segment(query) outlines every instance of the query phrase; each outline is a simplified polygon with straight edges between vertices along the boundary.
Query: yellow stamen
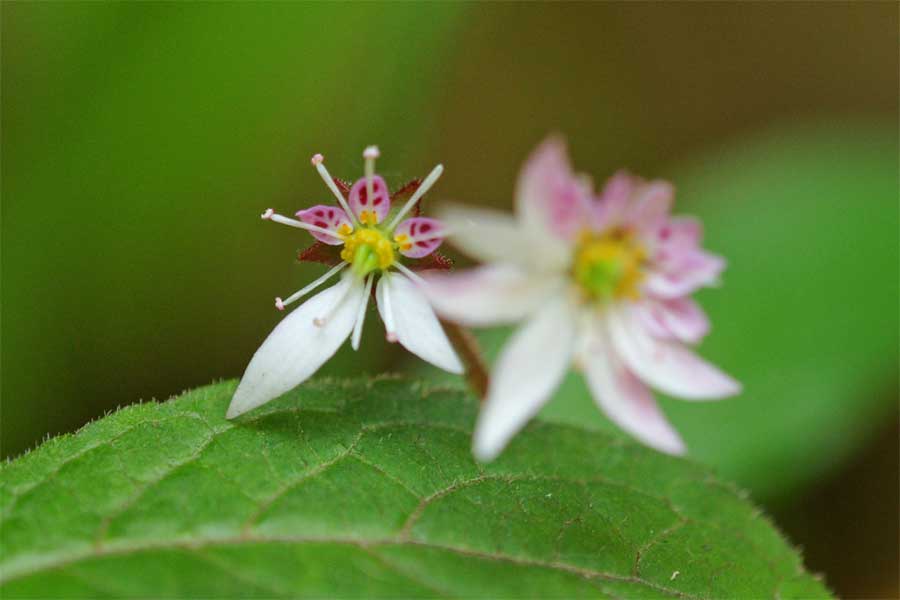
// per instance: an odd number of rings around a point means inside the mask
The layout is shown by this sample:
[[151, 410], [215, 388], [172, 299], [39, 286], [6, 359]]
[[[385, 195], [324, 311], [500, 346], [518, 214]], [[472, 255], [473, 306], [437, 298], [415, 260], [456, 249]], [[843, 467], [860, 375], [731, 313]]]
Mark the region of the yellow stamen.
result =
[[378, 267], [381, 269], [386, 269], [393, 265], [395, 261], [395, 256], [393, 246], [389, 239], [380, 231], [376, 229], [366, 228], [361, 228], [350, 235], [346, 236], [343, 250], [341, 252], [341, 258], [348, 263], [352, 263], [356, 257], [357, 249], [366, 244], [378, 258]]
[[359, 219], [361, 224], [371, 226], [377, 225], [378, 223], [377, 212], [368, 210], [362, 210]]
[[395, 236], [394, 240], [399, 246], [400, 250], [406, 251], [412, 248], [412, 243], [409, 239], [409, 236], [406, 234], [400, 234]]

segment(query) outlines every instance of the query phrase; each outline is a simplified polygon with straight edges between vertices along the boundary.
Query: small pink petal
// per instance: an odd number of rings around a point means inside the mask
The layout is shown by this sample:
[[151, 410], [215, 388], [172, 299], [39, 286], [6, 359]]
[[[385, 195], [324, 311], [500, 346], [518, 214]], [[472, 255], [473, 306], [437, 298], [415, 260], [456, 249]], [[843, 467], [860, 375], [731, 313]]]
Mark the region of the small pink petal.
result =
[[635, 316], [639, 318], [649, 334], [657, 338], [664, 339], [673, 339], [674, 335], [667, 325], [664, 312], [660, 305], [660, 302], [653, 300], [647, 300], [640, 303], [635, 306]]
[[659, 301], [649, 300], [635, 306], [635, 312], [651, 335], [658, 338], [668, 340], [676, 340], [686, 343], [695, 343], [702, 339], [709, 332], [710, 326], [709, 320], [702, 308], [692, 299], [683, 297]]
[[703, 228], [700, 221], [692, 217], [672, 217], [665, 223], [660, 226], [656, 232], [657, 238], [657, 245], [671, 249], [691, 249], [699, 247], [701, 241], [703, 236]]
[[657, 268], [650, 271], [643, 287], [646, 292], [652, 296], [664, 299], [671, 299], [690, 294], [701, 287], [714, 285], [718, 282], [719, 276], [725, 267], [725, 261], [722, 257], [700, 250], [695, 250], [670, 257], [666, 256], [663, 260], [658, 260]]
[[624, 218], [630, 199], [639, 180], [626, 171], [621, 170], [608, 179], [602, 191], [592, 205], [592, 219], [591, 226], [596, 231], [602, 231], [620, 225]]
[[666, 221], [674, 199], [674, 188], [670, 183], [658, 180], [640, 184], [634, 192], [625, 220], [627, 224], [631, 225], [641, 232], [654, 232]]
[[365, 178], [359, 179], [351, 188], [348, 202], [351, 209], [363, 225], [375, 225], [384, 220], [390, 210], [391, 204], [389, 192], [383, 177], [376, 175], [373, 178], [373, 191], [372, 198], [369, 198]]
[[645, 382], [668, 395], [690, 400], [707, 400], [723, 398], [740, 392], [741, 387], [739, 383], [716, 367], [703, 360], [680, 343], [656, 339], [648, 332], [639, 318], [628, 307], [619, 307], [610, 312], [609, 328], [613, 346], [627, 367]]
[[402, 221], [395, 230], [394, 239], [399, 245], [400, 253], [411, 258], [421, 258], [430, 254], [440, 246], [443, 241], [443, 224], [437, 219], [422, 217], [414, 217]]
[[[307, 209], [299, 211], [295, 214], [302, 222], [329, 230], [338, 233], [343, 233], [352, 231], [352, 225], [348, 217], [344, 211], [339, 208], [328, 205], [317, 205]], [[334, 237], [314, 231], [309, 231], [318, 241], [330, 245], [342, 245], [343, 241]]]
[[590, 184], [586, 179], [576, 176], [570, 166], [565, 144], [560, 138], [553, 137], [542, 143], [532, 154], [523, 168], [517, 184], [516, 209], [519, 216], [535, 230], [547, 232], [560, 239], [571, 240], [584, 228], [591, 209], [590, 200]]
[[688, 217], [677, 217], [664, 220], [653, 230], [644, 231], [642, 240], [651, 253], [651, 260], [661, 266], [673, 270], [688, 257], [693, 253], [699, 250], [703, 232], [701, 223], [696, 219]]
[[680, 298], [666, 301], [663, 303], [665, 310], [665, 317], [669, 330], [674, 334], [676, 338], [686, 343], [696, 343], [708, 334], [710, 329], [710, 321], [706, 314], [695, 300], [688, 298]]

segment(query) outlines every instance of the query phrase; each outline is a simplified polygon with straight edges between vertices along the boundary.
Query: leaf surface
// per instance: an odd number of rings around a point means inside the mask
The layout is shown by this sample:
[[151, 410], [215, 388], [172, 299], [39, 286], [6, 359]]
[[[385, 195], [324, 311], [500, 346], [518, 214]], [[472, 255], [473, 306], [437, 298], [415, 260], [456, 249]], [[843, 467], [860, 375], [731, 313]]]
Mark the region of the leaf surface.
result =
[[531, 424], [498, 461], [484, 466], [472, 461], [469, 444], [477, 403], [461, 390], [397, 379], [312, 382], [232, 423], [222, 417], [236, 384], [227, 382], [195, 390], [166, 403], [134, 405], [89, 425], [76, 434], [57, 438], [2, 468], [0, 510], [2, 517], [0, 587], [3, 597], [161, 597], [310, 596], [497, 597], [829, 597], [822, 583], [804, 571], [799, 557], [761, 513], [732, 488], [695, 464], [656, 453], [617, 437], [560, 424]]

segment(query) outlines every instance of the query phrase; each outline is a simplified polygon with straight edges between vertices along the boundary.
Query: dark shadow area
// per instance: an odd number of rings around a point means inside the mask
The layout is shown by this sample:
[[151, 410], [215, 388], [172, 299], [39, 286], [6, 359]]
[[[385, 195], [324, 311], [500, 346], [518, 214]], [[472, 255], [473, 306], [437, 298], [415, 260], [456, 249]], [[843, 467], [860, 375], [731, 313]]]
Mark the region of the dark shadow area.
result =
[[896, 414], [893, 422], [843, 469], [834, 476], [813, 487], [789, 507], [774, 510], [776, 520], [792, 541], [802, 549], [807, 567], [814, 572], [823, 573], [830, 588], [841, 598], [873, 598], [883, 599], [900, 597], [900, 555], [898, 551], [900, 488], [900, 428]]

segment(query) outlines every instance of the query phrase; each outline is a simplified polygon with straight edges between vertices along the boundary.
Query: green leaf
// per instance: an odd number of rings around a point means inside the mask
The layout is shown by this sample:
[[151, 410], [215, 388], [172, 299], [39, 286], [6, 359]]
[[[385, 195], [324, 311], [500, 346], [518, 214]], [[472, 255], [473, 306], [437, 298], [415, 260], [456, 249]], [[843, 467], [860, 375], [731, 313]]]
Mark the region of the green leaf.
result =
[[678, 597], [689, 598], [829, 597], [824, 585], [804, 571], [799, 557], [761, 513], [732, 488], [701, 467], [604, 434], [558, 424], [531, 424], [496, 463], [481, 466], [470, 458], [470, 430], [478, 407], [473, 398], [460, 390], [397, 379], [313, 382], [233, 423], [222, 418], [235, 385], [229, 382], [198, 389], [166, 403], [134, 405], [89, 425], [76, 434], [57, 438], [3, 467], [0, 506], [2, 521], [0, 579], [3, 598], [33, 597], [438, 596]]

